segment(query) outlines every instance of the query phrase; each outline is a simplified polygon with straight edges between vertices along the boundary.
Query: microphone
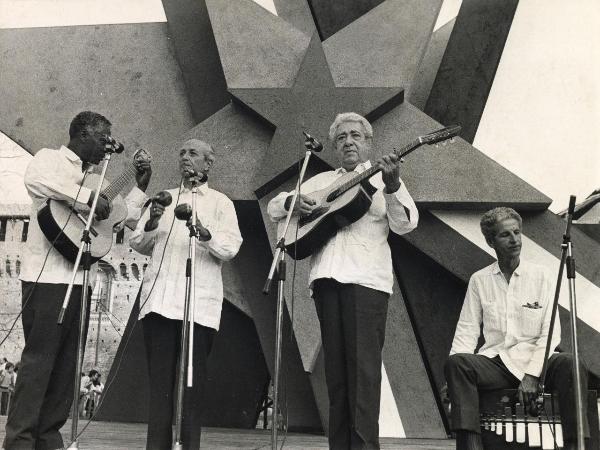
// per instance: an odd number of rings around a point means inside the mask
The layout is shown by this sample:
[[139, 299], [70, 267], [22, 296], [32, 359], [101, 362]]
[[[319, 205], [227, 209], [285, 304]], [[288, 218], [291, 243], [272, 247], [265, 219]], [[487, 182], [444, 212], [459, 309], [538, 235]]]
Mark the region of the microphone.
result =
[[143, 206], [144, 208], [148, 206], [152, 203], [155, 202], [160, 204], [165, 207], [170, 205], [172, 202], [172, 197], [170, 193], [166, 191], [162, 191], [158, 193], [153, 197], [147, 200]]
[[198, 183], [203, 183], [207, 181], [208, 177], [208, 175], [202, 172], [199, 172], [194, 169], [190, 168], [184, 170], [186, 177], [190, 179], [195, 178]]
[[191, 217], [192, 213], [192, 209], [190, 205], [186, 203], [184, 203], [175, 207], [174, 213], [176, 218], [179, 220], [182, 220], [187, 222]]
[[323, 145], [315, 138], [311, 136], [311, 135], [304, 131], [303, 132], [304, 136], [305, 134], [306, 140], [311, 144], [309, 145], [305, 143], [305, 146], [314, 152], [319, 152], [323, 149]]
[[123, 152], [124, 150], [124, 145], [111, 136], [106, 135], [104, 136], [105, 142], [105, 153], [116, 153], [118, 154]]
[[573, 216], [576, 203], [576, 196], [572, 195], [570, 196], [570, 200], [568, 208], [568, 213], [566, 213], [570, 216]]

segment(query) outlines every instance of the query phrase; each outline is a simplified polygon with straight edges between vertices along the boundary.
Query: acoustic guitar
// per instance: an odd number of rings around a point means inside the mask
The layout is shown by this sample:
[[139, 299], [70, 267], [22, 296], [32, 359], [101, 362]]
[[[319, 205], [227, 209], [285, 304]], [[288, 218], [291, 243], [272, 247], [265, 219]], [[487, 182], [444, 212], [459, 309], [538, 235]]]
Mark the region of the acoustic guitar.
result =
[[[309, 256], [322, 246], [342, 228], [360, 219], [370, 209], [373, 194], [378, 190], [368, 182], [369, 178], [382, 170], [378, 167], [374, 166], [359, 174], [352, 172], [345, 174], [325, 189], [309, 193], [310, 197], [316, 202], [315, 207], [310, 214], [302, 216], [293, 215], [285, 237], [285, 249], [290, 256], [298, 260], [303, 259]], [[402, 158], [421, 146], [426, 144], [430, 145], [445, 141], [456, 136], [461, 130], [461, 126], [453, 125], [419, 137], [401, 149], [393, 151], [398, 157]]]
[[[75, 262], [81, 241], [82, 233], [85, 228], [87, 220], [87, 214], [79, 212], [67, 202], [49, 199], [44, 207], [39, 210], [37, 216], [40, 227], [45, 236], [53, 245], [59, 253], [71, 262]], [[113, 227], [127, 218], [127, 206], [120, 192], [135, 178], [136, 169], [133, 163], [110, 184], [105, 178], [102, 187], [101, 195], [105, 197], [112, 202], [112, 209], [108, 218], [103, 220], [94, 219], [90, 230], [92, 263], [98, 261], [110, 251], [113, 240]], [[92, 173], [86, 176], [82, 185], [93, 190], [97, 188], [100, 176]], [[138, 149], [134, 155], [133, 161], [151, 161], [151, 156], [143, 149]]]

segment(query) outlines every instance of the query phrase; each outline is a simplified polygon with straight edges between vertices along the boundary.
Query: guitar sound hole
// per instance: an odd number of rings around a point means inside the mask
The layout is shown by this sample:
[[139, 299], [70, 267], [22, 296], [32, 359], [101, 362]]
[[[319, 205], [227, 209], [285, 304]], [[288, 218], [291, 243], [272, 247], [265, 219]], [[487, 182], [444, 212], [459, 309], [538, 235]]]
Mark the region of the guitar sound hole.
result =
[[329, 210], [329, 206], [322, 206], [314, 209], [313, 212], [307, 215], [300, 218], [298, 222], [300, 226], [303, 226], [315, 220], [320, 217], [324, 214]]

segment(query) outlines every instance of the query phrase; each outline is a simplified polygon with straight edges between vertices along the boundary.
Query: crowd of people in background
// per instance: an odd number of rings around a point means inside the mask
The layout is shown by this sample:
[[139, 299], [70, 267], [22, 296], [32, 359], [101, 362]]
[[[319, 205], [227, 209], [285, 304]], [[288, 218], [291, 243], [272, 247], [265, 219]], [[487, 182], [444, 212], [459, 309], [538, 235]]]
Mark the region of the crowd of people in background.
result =
[[9, 404], [16, 383], [18, 368], [19, 370], [19, 362], [15, 363], [9, 362], [7, 358], [3, 357], [0, 363], [0, 415], [7, 415]]
[[[82, 375], [80, 388], [79, 411], [80, 417], [92, 417], [95, 408], [98, 404], [105, 385], [101, 381], [102, 376], [97, 370], [93, 369], [86, 373], [84, 371]], [[10, 362], [5, 357], [0, 360], [0, 415], [7, 415], [17, 378], [17, 374], [19, 369], [19, 362], [15, 363]]]
[[93, 369], [86, 374], [82, 372], [80, 387], [79, 410], [80, 417], [89, 418], [93, 416], [94, 410], [98, 404], [105, 385], [101, 381], [101, 375], [97, 370]]

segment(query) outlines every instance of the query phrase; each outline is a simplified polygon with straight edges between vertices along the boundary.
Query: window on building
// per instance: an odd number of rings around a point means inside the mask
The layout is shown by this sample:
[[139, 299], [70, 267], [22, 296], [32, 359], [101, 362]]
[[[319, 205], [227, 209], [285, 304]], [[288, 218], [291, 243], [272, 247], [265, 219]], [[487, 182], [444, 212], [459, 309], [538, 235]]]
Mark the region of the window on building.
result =
[[0, 218], [0, 241], [5, 241], [6, 239], [7, 225], [8, 219], [6, 218]]
[[8, 277], [12, 277], [11, 263], [9, 259], [7, 258], [5, 262], [5, 266], [6, 270], [5, 270]]
[[148, 265], [146, 262], [145, 264], [143, 264], [143, 272], [144, 274], [146, 270], [148, 266]]
[[15, 264], [15, 269], [17, 277], [18, 276], [20, 275], [21, 263], [20, 259], [19, 261], [18, 259]]
[[132, 273], [136, 280], [139, 280], [140, 278], [140, 274], [138, 266], [135, 262], [131, 266]]
[[23, 223], [23, 226], [21, 240], [22, 242], [26, 242], [27, 240], [29, 224], [29, 220], [25, 220]]
[[129, 278], [129, 276], [127, 272], [127, 267], [125, 263], [121, 263], [119, 266], [121, 278], [128, 280]]
[[116, 244], [123, 244], [124, 240], [124, 235], [125, 231], [123, 227], [121, 230], [116, 233]]

